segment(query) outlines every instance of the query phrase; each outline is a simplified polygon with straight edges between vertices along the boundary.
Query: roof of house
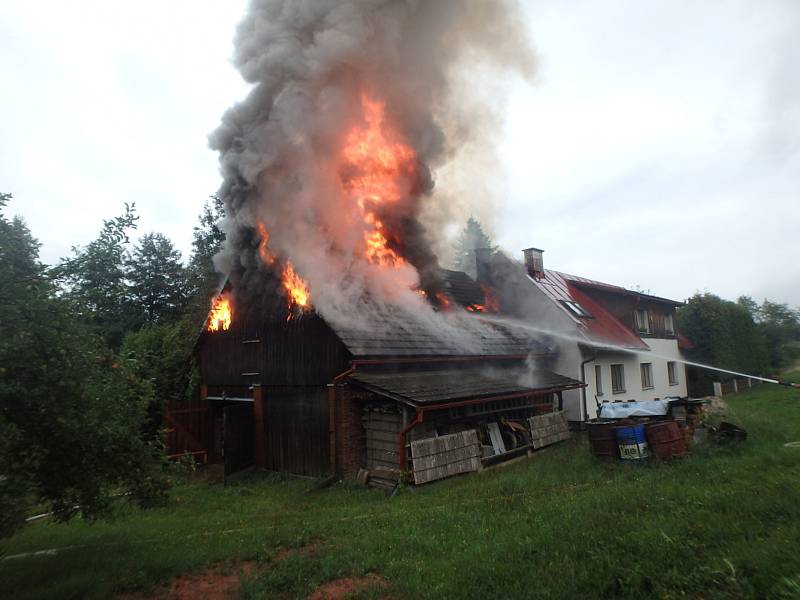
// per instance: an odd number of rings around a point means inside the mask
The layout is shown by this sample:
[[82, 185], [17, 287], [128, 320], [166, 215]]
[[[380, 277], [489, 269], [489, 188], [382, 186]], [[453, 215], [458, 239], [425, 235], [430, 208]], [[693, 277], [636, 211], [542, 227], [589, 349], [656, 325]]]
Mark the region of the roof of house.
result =
[[482, 399], [489, 401], [494, 397], [540, 393], [546, 390], [560, 390], [584, 387], [582, 383], [547, 370], [538, 370], [532, 375], [523, 369], [488, 369], [484, 366], [477, 366], [467, 369], [455, 369], [428, 371], [380, 372], [356, 371], [348, 379], [357, 386], [399, 401], [422, 406], [444, 404], [465, 400]]
[[[541, 279], [531, 278], [538, 288], [563, 310], [568, 317], [574, 321], [579, 331], [591, 342], [627, 348], [649, 350], [649, 346], [606, 308], [583, 291], [583, 287], [598, 288], [627, 295], [637, 294], [623, 288], [546, 269]], [[564, 302], [576, 302], [591, 314], [591, 318], [581, 318], [568, 309]]]
[[432, 319], [427, 315], [413, 315], [386, 308], [376, 309], [359, 323], [345, 323], [332, 319], [326, 321], [354, 357], [458, 356], [524, 356], [530, 354], [546, 354], [550, 352], [550, 348], [524, 330], [517, 330], [505, 324], [490, 323], [479, 316], [465, 312], [439, 313]]

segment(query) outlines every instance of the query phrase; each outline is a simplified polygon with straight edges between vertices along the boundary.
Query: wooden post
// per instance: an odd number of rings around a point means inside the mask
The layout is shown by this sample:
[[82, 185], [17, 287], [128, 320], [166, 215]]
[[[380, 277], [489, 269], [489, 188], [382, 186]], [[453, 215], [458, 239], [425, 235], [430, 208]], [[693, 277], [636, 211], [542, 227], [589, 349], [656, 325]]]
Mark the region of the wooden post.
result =
[[722, 392], [722, 384], [719, 382], [713, 382], [713, 386], [714, 396], [720, 397], [723, 395]]
[[253, 398], [254, 402], [253, 411], [253, 440], [254, 460], [257, 467], [264, 468], [266, 463], [265, 456], [265, 433], [264, 410], [262, 389], [260, 384], [253, 384]]
[[734, 393], [738, 392], [738, 385], [737, 380], [734, 376], [733, 381], [733, 391]]

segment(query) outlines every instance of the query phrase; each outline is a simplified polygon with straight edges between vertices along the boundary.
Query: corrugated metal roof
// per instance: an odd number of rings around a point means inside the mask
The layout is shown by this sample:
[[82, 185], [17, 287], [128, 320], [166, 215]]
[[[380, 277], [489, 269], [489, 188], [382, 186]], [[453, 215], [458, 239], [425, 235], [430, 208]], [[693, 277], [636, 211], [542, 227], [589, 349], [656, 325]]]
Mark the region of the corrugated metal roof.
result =
[[429, 405], [484, 398], [488, 400], [497, 396], [554, 389], [568, 389], [582, 386], [581, 382], [543, 369], [535, 372], [532, 385], [527, 379], [529, 375], [522, 369], [490, 369], [482, 368], [429, 371], [379, 372], [357, 371], [348, 377], [353, 384], [397, 400], [410, 402], [419, 405]]

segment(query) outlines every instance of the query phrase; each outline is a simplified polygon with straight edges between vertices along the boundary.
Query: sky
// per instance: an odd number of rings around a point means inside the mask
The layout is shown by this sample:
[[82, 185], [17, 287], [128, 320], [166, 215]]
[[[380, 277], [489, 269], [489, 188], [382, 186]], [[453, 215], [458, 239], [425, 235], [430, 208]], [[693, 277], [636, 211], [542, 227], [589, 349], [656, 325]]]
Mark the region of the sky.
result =
[[[487, 227], [499, 245], [516, 257], [528, 246], [543, 248], [546, 267], [683, 300], [699, 290], [733, 299], [742, 294], [800, 305], [800, 35], [800, 2], [789, 0], [683, 2], [678, 0], [545, 0], [525, 3], [525, 14], [539, 65], [534, 81], [510, 81], [498, 151], [504, 198]], [[186, 255], [202, 202], [220, 186], [217, 156], [207, 148], [207, 139], [225, 109], [246, 94], [247, 87], [231, 64], [233, 31], [246, 6], [246, 0], [115, 3], [85, 0], [69, 2], [0, 2], [0, 71], [4, 85], [0, 100], [0, 190], [15, 195], [9, 212], [22, 215], [42, 245], [41, 258], [49, 264], [70, 253], [70, 246], [90, 242], [105, 219], [121, 213], [124, 202], [135, 203], [141, 215], [138, 232], [165, 232]]]

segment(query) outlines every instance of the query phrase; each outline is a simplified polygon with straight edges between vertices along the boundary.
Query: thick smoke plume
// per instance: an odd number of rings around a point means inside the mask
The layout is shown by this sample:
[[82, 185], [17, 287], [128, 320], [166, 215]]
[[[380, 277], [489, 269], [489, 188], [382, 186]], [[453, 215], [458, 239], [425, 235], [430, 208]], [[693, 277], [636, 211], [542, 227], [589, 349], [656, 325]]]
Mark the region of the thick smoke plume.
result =
[[[433, 186], [437, 170], [446, 167], [466, 144], [475, 143], [496, 124], [491, 107], [475, 103], [482, 89], [470, 96], [470, 83], [479, 88], [487, 73], [513, 71], [530, 76], [533, 64], [520, 10], [515, 2], [496, 0], [253, 0], [236, 33], [234, 63], [253, 88], [246, 99], [228, 110], [209, 142], [220, 154], [223, 183], [220, 192], [226, 206], [226, 247], [217, 258], [218, 268], [231, 278], [236, 295], [247, 301], [279, 289], [275, 264], [291, 262], [299, 275], [307, 281], [314, 307], [328, 319], [359, 321], [364, 315], [364, 307], [375, 303], [419, 311], [430, 310], [414, 288], [423, 288], [432, 299], [439, 290], [438, 264], [431, 245], [449, 214]], [[381, 131], [381, 141], [398, 152], [391, 201], [372, 204], [353, 191], [373, 169], [388, 168], [381, 154], [358, 155], [344, 150], [367, 131]], [[388, 251], [365, 257], [364, 241], [379, 232]], [[264, 260], [266, 247], [278, 263]], [[268, 243], [258, 231], [268, 230]]]

